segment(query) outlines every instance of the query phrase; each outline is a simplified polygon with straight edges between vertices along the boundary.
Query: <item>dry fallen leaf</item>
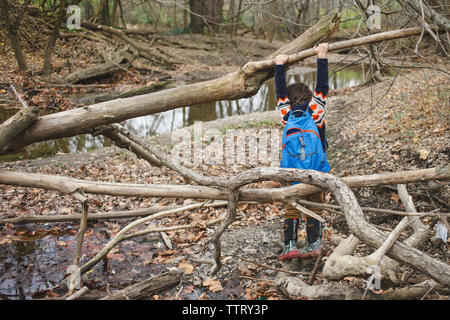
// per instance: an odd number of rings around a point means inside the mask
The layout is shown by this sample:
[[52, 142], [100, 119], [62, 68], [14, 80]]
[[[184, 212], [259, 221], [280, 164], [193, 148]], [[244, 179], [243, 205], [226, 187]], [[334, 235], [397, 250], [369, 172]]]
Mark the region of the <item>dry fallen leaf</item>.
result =
[[188, 287], [184, 288], [183, 293], [184, 294], [192, 293], [194, 290], [194, 286], [190, 285], [192, 286], [186, 286]]
[[395, 202], [396, 205], [400, 200], [400, 198], [398, 194], [394, 193], [393, 194], [392, 192], [391, 197], [390, 199]]
[[419, 158], [423, 160], [426, 160], [428, 158], [429, 152], [428, 150], [423, 149], [419, 151]]
[[251, 276], [253, 275], [253, 271], [252, 271], [244, 266], [243, 265], [239, 265], [238, 268], [238, 270], [242, 276]]
[[178, 268], [183, 270], [185, 274], [191, 274], [193, 272], [194, 268], [194, 266], [190, 264], [183, 259], [179, 262]]
[[5, 237], [3, 238], [1, 238], [0, 241], [0, 245], [1, 245], [12, 242], [12, 240]]
[[108, 253], [107, 256], [108, 259], [116, 259], [120, 262], [123, 262], [125, 259], [123, 254], [117, 253]]
[[210, 291], [215, 292], [220, 291], [224, 290], [223, 289], [219, 280], [208, 277], [203, 283], [203, 285], [208, 287]]
[[65, 208], [60, 209], [60, 213], [63, 214], [70, 214], [72, 211], [72, 209], [68, 207], [63, 207]]

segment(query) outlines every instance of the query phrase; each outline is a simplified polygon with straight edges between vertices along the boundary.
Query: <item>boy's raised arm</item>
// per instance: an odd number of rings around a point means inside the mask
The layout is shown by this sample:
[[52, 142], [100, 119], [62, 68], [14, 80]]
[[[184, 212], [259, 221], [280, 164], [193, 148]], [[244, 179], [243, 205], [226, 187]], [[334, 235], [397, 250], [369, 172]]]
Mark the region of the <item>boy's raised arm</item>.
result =
[[275, 81], [277, 101], [277, 109], [280, 113], [281, 121], [286, 124], [289, 114], [291, 107], [291, 103], [287, 96], [286, 77], [285, 75], [286, 71], [285, 64], [288, 60], [288, 56], [283, 54], [282, 54], [275, 57]]
[[318, 127], [322, 128], [324, 124], [325, 106], [326, 100], [329, 88], [328, 79], [328, 61], [327, 57], [328, 47], [328, 43], [322, 43], [314, 47], [314, 49], [317, 54], [317, 80], [315, 89], [313, 93], [313, 97], [311, 101], [309, 106], [312, 111], [312, 115], [313, 119]]

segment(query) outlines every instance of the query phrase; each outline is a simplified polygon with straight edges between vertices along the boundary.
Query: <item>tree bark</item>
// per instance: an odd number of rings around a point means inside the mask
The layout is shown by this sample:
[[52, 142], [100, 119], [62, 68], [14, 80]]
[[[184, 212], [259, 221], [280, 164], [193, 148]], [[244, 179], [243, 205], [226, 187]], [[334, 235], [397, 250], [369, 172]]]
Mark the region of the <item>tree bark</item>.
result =
[[[55, 190], [67, 194], [71, 194], [76, 191], [87, 193], [118, 196], [145, 197], [160, 197], [181, 198], [227, 200], [227, 190], [223, 188], [186, 185], [142, 184], [131, 184], [107, 182], [100, 182], [77, 179], [62, 176], [33, 173], [24, 173], [0, 169], [0, 184]], [[380, 174], [346, 177], [342, 179], [350, 188], [373, 187], [375, 186], [431, 180], [450, 180], [450, 165], [445, 168], [435, 168]], [[316, 193], [322, 189], [306, 184], [297, 184], [288, 187], [260, 189], [240, 189], [239, 194], [239, 201], [256, 201], [261, 202], [284, 201], [296, 197]]]
[[118, 19], [118, 10], [119, 4], [117, 3], [121, 0], [114, 0], [113, 5], [111, 16], [111, 25], [112, 27], [116, 26]]
[[110, 26], [111, 24], [111, 19], [109, 11], [109, 0], [101, 0], [101, 1], [97, 10], [96, 15], [96, 21], [100, 24]]
[[65, 82], [74, 84], [83, 82], [95, 78], [107, 76], [112, 74], [123, 70], [127, 67], [128, 63], [132, 61], [132, 57], [131, 54], [127, 53], [125, 49], [117, 52], [111, 60], [101, 64], [91, 67], [84, 69], [79, 70], [72, 73], [66, 76], [63, 80]]
[[[359, 300], [363, 293], [362, 289], [352, 287], [342, 284], [329, 283], [311, 286], [298, 277], [286, 276], [288, 277], [280, 277], [275, 281], [280, 291], [292, 299], [300, 299], [302, 298], [322, 300]], [[376, 295], [370, 294], [368, 299], [376, 299]]]
[[[257, 93], [262, 84], [273, 75], [272, 66], [250, 73], [239, 70], [217, 79], [166, 90], [131, 98], [115, 100], [90, 106], [52, 114], [40, 117], [37, 125], [33, 126], [29, 134], [16, 140], [9, 145], [6, 152], [15, 150], [34, 142], [45, 140], [72, 136], [85, 133], [90, 133], [94, 127], [101, 125], [120, 122], [128, 119], [170, 110], [180, 107], [190, 105], [190, 106], [219, 100], [233, 100], [245, 97], [249, 97]], [[337, 14], [330, 14], [298, 38], [296, 49], [289, 45], [287, 53], [303, 50], [312, 46], [320, 39], [331, 32], [339, 22]]]
[[2, 13], [2, 17], [6, 27], [8, 33], [8, 37], [16, 58], [18, 64], [19, 70], [24, 71], [28, 70], [28, 68], [25, 57], [23, 54], [22, 48], [18, 34], [19, 21], [14, 24], [11, 23], [9, 15], [8, 2], [7, 0], [0, 0], [0, 8]]
[[423, 2], [421, 6], [420, 1], [416, 0], [409, 0], [407, 1], [401, 1], [403, 5], [408, 5], [411, 7], [420, 15], [422, 14], [422, 6], [423, 8], [424, 14], [427, 18], [429, 21], [433, 21], [438, 25], [446, 29], [446, 30], [450, 29], [450, 21], [444, 16], [440, 14], [436, 11], [429, 7]]
[[101, 300], [134, 300], [143, 299], [152, 295], [176, 286], [180, 282], [183, 274], [179, 271], [170, 271], [160, 275], [152, 277], [146, 280], [139, 282], [128, 287], [124, 289], [114, 292], [111, 296], [107, 296], [100, 299]]
[[196, 33], [201, 34], [205, 32], [205, 28], [208, 28], [215, 32], [220, 31], [223, 20], [223, 0], [191, 0], [189, 1], [191, 24], [191, 33]]
[[227, 32], [230, 36], [233, 35], [234, 18], [235, 12], [235, 0], [230, 0], [229, 3], [227, 18]]
[[25, 130], [32, 124], [37, 120], [39, 111], [38, 107], [28, 108], [23, 108], [19, 111], [13, 116], [4, 122], [0, 126], [0, 149], [17, 136]]
[[[45, 79], [50, 80], [52, 69], [51, 61], [55, 45], [59, 34], [59, 30], [64, 19], [66, 15], [66, 6], [64, 1], [61, 1], [61, 3], [57, 17], [51, 33], [47, 42], [46, 49], [45, 47], [43, 66], [41, 72]], [[76, 3], [78, 2], [80, 1], [76, 1]]]
[[[220, 100], [231, 100], [251, 96], [257, 92], [262, 84], [273, 75], [274, 54], [282, 52], [292, 53], [305, 48], [309, 47], [324, 35], [329, 33], [336, 23], [327, 23], [323, 20], [303, 34], [295, 41], [298, 46], [287, 45], [270, 56], [268, 60], [247, 63], [240, 70], [217, 79], [166, 90], [131, 98], [116, 100], [81, 108], [56, 113], [40, 117], [38, 122], [30, 128], [29, 134], [17, 139], [1, 150], [0, 154], [16, 151], [22, 147], [34, 142], [45, 140], [72, 136], [85, 133], [91, 133], [93, 128], [100, 125], [120, 122], [128, 119], [156, 113], [174, 109], [181, 106], [200, 104]], [[420, 34], [421, 27], [410, 28], [380, 33], [365, 37], [330, 44], [329, 51], [338, 50], [380, 41], [390, 40]], [[288, 66], [296, 62], [315, 55], [314, 49], [308, 49], [289, 56]]]
[[[287, 277], [279, 277], [276, 281], [280, 291], [292, 299], [301, 299], [336, 300], [359, 300], [363, 294], [363, 290], [338, 283], [338, 284], [325, 283], [318, 285], [310, 286], [304, 281], [296, 277], [289, 276]], [[390, 289], [381, 294], [368, 293], [368, 300], [404, 300], [417, 298], [422, 296], [432, 287], [437, 283], [431, 280], [426, 281], [409, 287]]]
[[[344, 181], [331, 175], [311, 170], [306, 170], [275, 168], [258, 168], [243, 172], [234, 176], [229, 179], [229, 189], [234, 190], [246, 184], [253, 183], [265, 180], [273, 180], [281, 182], [298, 182], [310, 184], [328, 191], [332, 193], [340, 205], [346, 217], [347, 223], [351, 232], [362, 241], [372, 247], [377, 248], [381, 247], [386, 241], [387, 235], [366, 221], [356, 198]], [[396, 242], [392, 246], [387, 255], [392, 258], [400, 262], [405, 263], [429, 276], [438, 282], [446, 286], [450, 286], [450, 266], [402, 242]]]

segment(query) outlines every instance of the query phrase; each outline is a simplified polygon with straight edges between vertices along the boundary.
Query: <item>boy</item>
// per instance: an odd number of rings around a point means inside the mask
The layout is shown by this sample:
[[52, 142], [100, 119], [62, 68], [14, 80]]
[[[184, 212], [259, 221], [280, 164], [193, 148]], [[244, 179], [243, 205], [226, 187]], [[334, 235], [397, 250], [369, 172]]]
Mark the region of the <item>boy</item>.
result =
[[[277, 99], [277, 109], [280, 113], [281, 120], [286, 127], [283, 136], [283, 150], [289, 142], [287, 137], [291, 136], [291, 152], [294, 144], [296, 150], [301, 149], [296, 156], [287, 150], [283, 151], [281, 167], [312, 169], [325, 172], [330, 170], [326, 156], [327, 143], [325, 135], [325, 122], [324, 118], [326, 99], [328, 91], [328, 62], [327, 57], [328, 43], [322, 43], [314, 47], [317, 57], [317, 81], [314, 93], [304, 83], [296, 83], [286, 87], [285, 70], [285, 65], [288, 61], [288, 56], [283, 54], [275, 57], [275, 79]], [[290, 205], [286, 205], [285, 210], [284, 233], [285, 248], [279, 258], [283, 261], [290, 260], [294, 258], [303, 259], [310, 259], [319, 255], [321, 243], [321, 225], [319, 221], [308, 216], [306, 221], [307, 244], [300, 252], [296, 246], [300, 212]], [[320, 192], [306, 197], [308, 201], [324, 202], [324, 193]], [[309, 145], [316, 144], [313, 152], [304, 150], [305, 145], [304, 141], [308, 141]], [[308, 160], [307, 157], [312, 154], [321, 158], [315, 158], [321, 160]], [[310, 140], [304, 136], [308, 131], [311, 136]], [[299, 124], [306, 124], [306, 128], [298, 128]], [[308, 208], [316, 213], [320, 213], [318, 209]], [[317, 141], [311, 140], [315, 138], [314, 133], [317, 137]], [[292, 140], [295, 134], [299, 136]], [[307, 117], [311, 117], [315, 124], [311, 120]]]

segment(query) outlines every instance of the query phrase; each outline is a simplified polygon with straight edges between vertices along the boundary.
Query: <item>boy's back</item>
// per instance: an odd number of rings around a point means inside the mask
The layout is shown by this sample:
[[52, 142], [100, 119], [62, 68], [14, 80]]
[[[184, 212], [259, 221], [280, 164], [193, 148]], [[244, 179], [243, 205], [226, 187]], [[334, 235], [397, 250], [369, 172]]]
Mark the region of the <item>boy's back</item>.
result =
[[[287, 87], [285, 74], [286, 70], [285, 65], [289, 58], [285, 55], [280, 55], [275, 58], [275, 80], [277, 99], [277, 108], [280, 113], [281, 120], [285, 126], [283, 134], [282, 156], [281, 167], [312, 169], [326, 172], [330, 170], [326, 156], [327, 143], [325, 133], [325, 107], [328, 90], [328, 62], [327, 58], [328, 44], [324, 43], [314, 48], [317, 54], [317, 83], [313, 93], [305, 84], [299, 83], [293, 84]], [[310, 217], [306, 218], [307, 245], [299, 252], [296, 245], [299, 222], [300, 211], [287, 204], [285, 210], [284, 235], [285, 248], [279, 260], [289, 260], [293, 258], [308, 259], [317, 256], [320, 250], [321, 242], [321, 226], [319, 221]], [[320, 192], [307, 197], [308, 201], [324, 202], [324, 193]], [[317, 209], [309, 208], [319, 214]]]

